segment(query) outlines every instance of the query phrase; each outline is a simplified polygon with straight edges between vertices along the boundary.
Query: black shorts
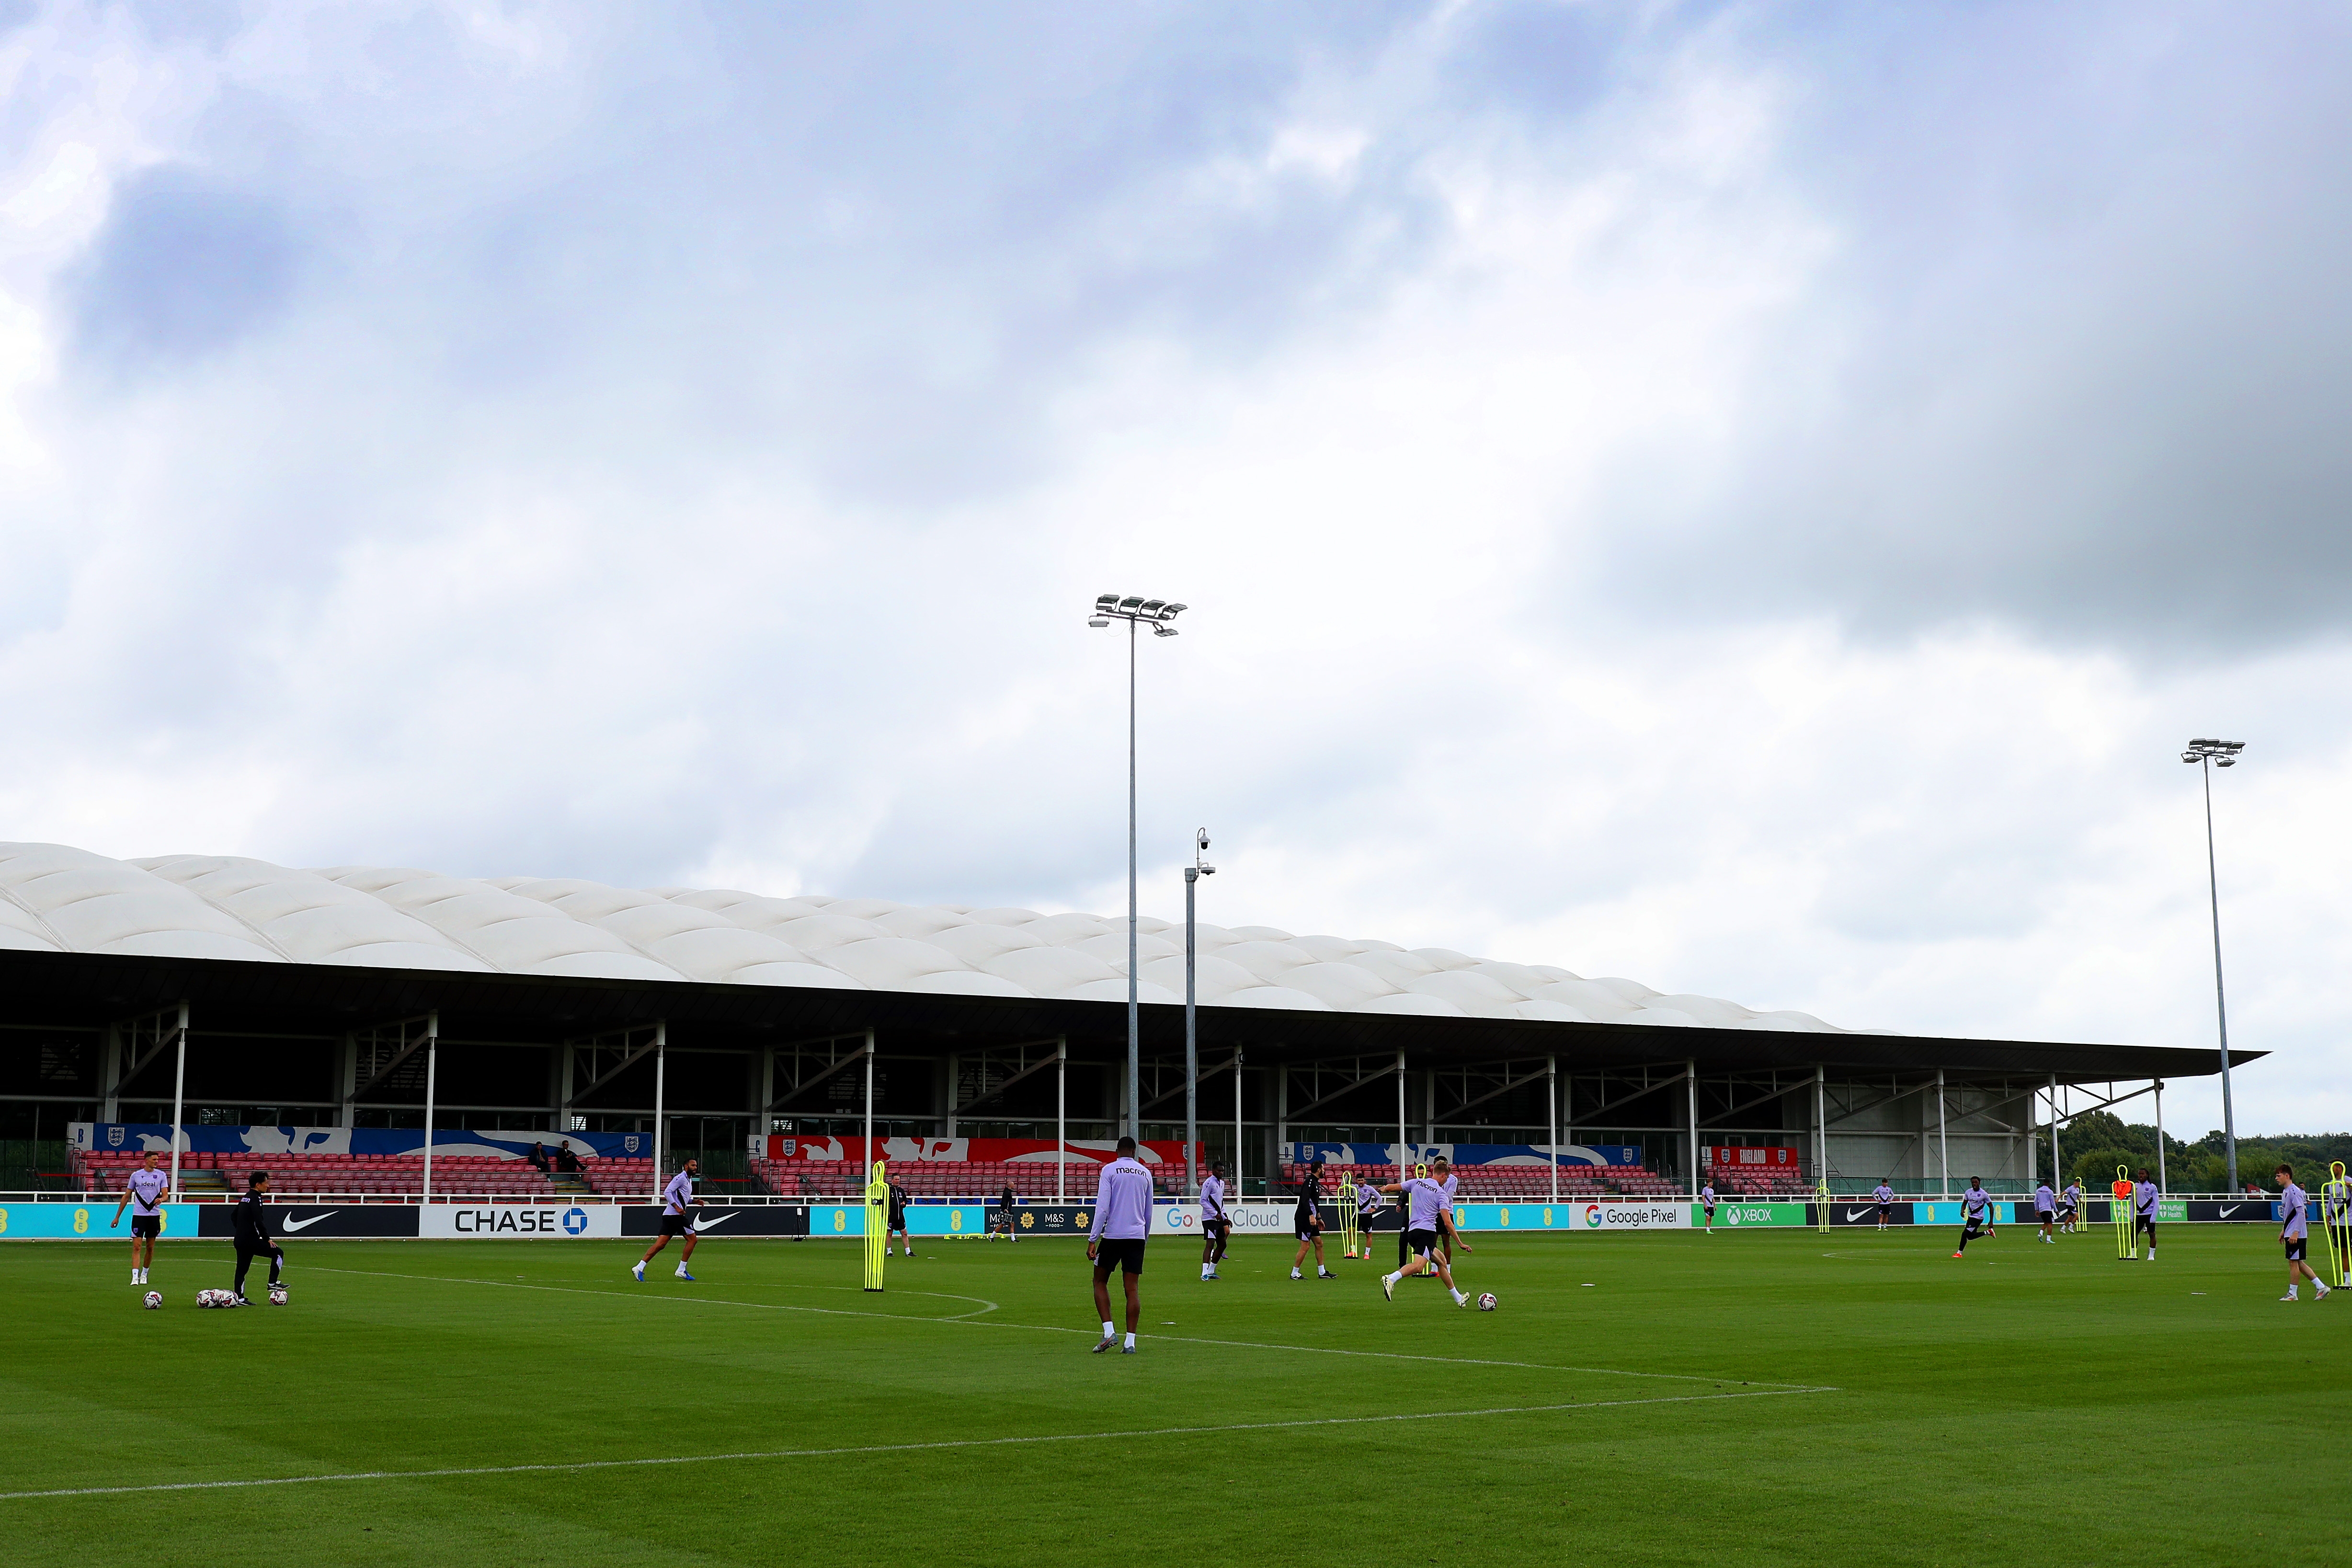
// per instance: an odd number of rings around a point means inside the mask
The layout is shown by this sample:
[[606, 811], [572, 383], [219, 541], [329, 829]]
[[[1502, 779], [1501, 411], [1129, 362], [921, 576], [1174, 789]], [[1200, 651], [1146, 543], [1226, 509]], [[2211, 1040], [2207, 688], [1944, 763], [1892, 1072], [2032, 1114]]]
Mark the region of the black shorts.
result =
[[1966, 1219], [1964, 1230], [1966, 1235], [1971, 1238], [1984, 1235], [1988, 1225], [1985, 1220], [1975, 1218]]
[[1296, 1216], [1294, 1222], [1294, 1236], [1299, 1239], [1309, 1239], [1320, 1234], [1321, 1226], [1319, 1214], [1309, 1213]]
[[2063, 1220], [2070, 1221], [2075, 1218], [2079, 1211], [2077, 1205], [2064, 1205], [2058, 1212], [2058, 1217]]
[[2049, 1209], [2042, 1209], [2037, 1211], [2037, 1222], [2045, 1226], [2054, 1223], [2054, 1212]]
[[2285, 1260], [2291, 1262], [2305, 1261], [2306, 1256], [2307, 1237], [2286, 1238], [2284, 1243]]
[[665, 1214], [660, 1216], [660, 1235], [664, 1237], [691, 1234], [692, 1215], [682, 1214]]
[[2135, 1218], [2135, 1231], [2145, 1231], [2152, 1235], [2157, 1222], [2153, 1215], [2137, 1215]]
[[1228, 1219], [1213, 1218], [1203, 1220], [1202, 1225], [1203, 1231], [1211, 1235], [1223, 1236], [1230, 1231], [1232, 1222]]
[[1404, 1233], [1406, 1246], [1409, 1252], [1415, 1255], [1425, 1256], [1437, 1247], [1438, 1233], [1431, 1229], [1408, 1228]]
[[906, 1216], [904, 1210], [897, 1210], [890, 1213], [887, 1216], [886, 1226], [887, 1231], [903, 1233], [907, 1230]]
[[153, 1239], [160, 1236], [162, 1228], [162, 1215], [134, 1215], [131, 1217], [131, 1232], [134, 1238]]
[[1877, 1202], [1875, 1205], [1878, 1216], [1884, 1218], [1889, 1215], [1894, 1205], [1891, 1202]]
[[1128, 1276], [1139, 1276], [1143, 1270], [1147, 1238], [1105, 1238], [1097, 1241], [1094, 1270], [1097, 1279], [1106, 1279], [1115, 1267]]
[[1711, 1219], [1716, 1212], [1717, 1205], [1712, 1203], [1704, 1203], [1702, 1205], [1706, 1218]]

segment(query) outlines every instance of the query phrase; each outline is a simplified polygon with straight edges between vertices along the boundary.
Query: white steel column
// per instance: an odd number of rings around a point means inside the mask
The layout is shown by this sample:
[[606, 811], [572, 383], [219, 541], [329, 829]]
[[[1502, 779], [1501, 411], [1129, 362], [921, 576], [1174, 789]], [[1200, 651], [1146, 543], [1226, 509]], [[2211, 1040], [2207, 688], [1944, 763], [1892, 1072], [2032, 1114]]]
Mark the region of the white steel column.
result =
[[179, 1196], [179, 1193], [184, 1111], [185, 1064], [189, 1020], [189, 1005], [184, 1001], [179, 1006], [173, 1109], [170, 1188], [175, 1198]]
[[1408, 1158], [1407, 1142], [1407, 1076], [1405, 1054], [1402, 1050], [1398, 1054], [1397, 1072], [1398, 1083], [1398, 1178], [1401, 1183], [1407, 1173]]
[[653, 1160], [652, 1172], [653, 1201], [659, 1204], [664, 1184], [662, 1170], [666, 1107], [666, 1021], [656, 1023], [655, 1046], [656, 1082], [653, 1135]]
[[1690, 1058], [1686, 1063], [1687, 1155], [1686, 1171], [1690, 1192], [1696, 1196], [1700, 1187], [1696, 1060]]
[[2157, 1150], [2158, 1161], [2158, 1187], [2160, 1195], [2168, 1192], [2162, 1111], [2162, 1097], [2163, 1082], [2160, 1079], [2154, 1080], [2154, 1091]]
[[1233, 1157], [1233, 1195], [1238, 1197], [1242, 1194], [1243, 1115], [1243, 1071], [1244, 1051], [1236, 1043], [1234, 1066], [1235, 1136]]
[[1941, 1195], [1947, 1198], [1950, 1196], [1950, 1174], [1948, 1165], [1948, 1144], [1946, 1117], [1945, 1071], [1938, 1067], [1936, 1079]]
[[1817, 1063], [1816, 1070], [1814, 1111], [1816, 1152], [1815, 1167], [1817, 1186], [1825, 1188], [1828, 1184], [1828, 1171], [1826, 1147], [1825, 1065]]
[[2053, 1172], [2053, 1187], [2063, 1190], [2065, 1184], [2059, 1140], [2059, 1086], [2054, 1072], [2051, 1077], [2049, 1088], [2050, 1099], [2050, 1142]]
[[110, 1023], [105, 1028], [102, 1039], [102, 1091], [101, 1120], [110, 1123], [120, 1121], [120, 1092], [121, 1079], [121, 1029], [119, 1024]]
[[432, 1167], [435, 1131], [437, 1056], [437, 1011], [428, 1012], [426, 1023], [427, 1069], [425, 1119], [425, 1146], [422, 1200], [429, 1204], [432, 1194]]
[[864, 1142], [865, 1156], [861, 1171], [870, 1181], [870, 1173], [875, 1161], [873, 1143], [875, 1064], [875, 1032], [870, 1028], [866, 1031]]
[[1056, 1189], [1057, 1202], [1066, 1200], [1066, 1036], [1056, 1037]]
[[1550, 1168], [1550, 1198], [1556, 1204], [1559, 1198], [1558, 1174], [1559, 1171], [1559, 1136], [1557, 1057], [1547, 1057], [1547, 1094], [1550, 1144], [1549, 1150], [1549, 1162]]

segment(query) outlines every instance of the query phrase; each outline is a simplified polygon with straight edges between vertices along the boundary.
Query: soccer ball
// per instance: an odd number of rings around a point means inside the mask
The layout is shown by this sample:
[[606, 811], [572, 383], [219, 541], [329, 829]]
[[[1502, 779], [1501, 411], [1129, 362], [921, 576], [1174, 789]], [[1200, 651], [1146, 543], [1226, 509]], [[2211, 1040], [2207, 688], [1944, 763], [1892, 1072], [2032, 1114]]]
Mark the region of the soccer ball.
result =
[[272, 1287], [268, 1293], [268, 1302], [275, 1307], [288, 1304], [288, 1291], [282, 1287]]
[[159, 1310], [164, 1300], [159, 1291], [149, 1290], [142, 1300], [146, 1310]]
[[1477, 1309], [1482, 1311], [1495, 1311], [1498, 1304], [1496, 1297], [1492, 1292], [1480, 1293], [1476, 1300]]

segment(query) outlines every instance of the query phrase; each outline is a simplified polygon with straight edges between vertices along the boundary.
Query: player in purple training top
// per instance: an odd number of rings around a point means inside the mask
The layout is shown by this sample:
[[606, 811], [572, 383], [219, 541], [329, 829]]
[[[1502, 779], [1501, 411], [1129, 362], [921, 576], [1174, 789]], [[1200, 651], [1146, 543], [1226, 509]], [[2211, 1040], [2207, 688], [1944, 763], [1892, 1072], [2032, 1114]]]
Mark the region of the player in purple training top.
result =
[[1433, 1270], [1450, 1291], [1456, 1306], [1466, 1305], [1468, 1298], [1455, 1285], [1444, 1252], [1437, 1246], [1440, 1229], [1450, 1227], [1449, 1195], [1441, 1181], [1445, 1163], [1443, 1160], [1432, 1163], [1433, 1177], [1415, 1177], [1382, 1188], [1406, 1199], [1406, 1245], [1410, 1255], [1401, 1269], [1382, 1277], [1383, 1295], [1392, 1300], [1394, 1285], [1400, 1280]]
[[682, 1252], [675, 1274], [677, 1279], [693, 1281], [688, 1264], [698, 1236], [693, 1226], [693, 1212], [698, 1205], [693, 1187], [698, 1177], [698, 1160], [688, 1158], [665, 1188], [659, 1235], [645, 1255], [632, 1268], [633, 1277], [642, 1282], [646, 1264], [665, 1248], [672, 1236], [683, 1236]]
[[152, 1150], [143, 1156], [142, 1167], [131, 1173], [110, 1228], [119, 1226], [126, 1204], [132, 1209], [132, 1285], [147, 1285], [154, 1240], [160, 1235], [163, 1222], [162, 1204], [168, 1194], [170, 1174], [157, 1168], [158, 1156]]
[[2280, 1207], [2283, 1222], [2282, 1235], [2289, 1279], [2287, 1292], [2279, 1300], [2289, 1302], [2296, 1300], [2299, 1280], [2308, 1278], [2315, 1287], [2315, 1300], [2325, 1300], [2331, 1289], [2312, 1270], [2306, 1259], [2307, 1237], [2307, 1199], [2305, 1192], [2294, 1181], [2291, 1167], [2283, 1163], [2273, 1173], [2281, 1187]]
[[1135, 1158], [1137, 1144], [1132, 1137], [1120, 1137], [1116, 1147], [1117, 1157], [1102, 1168], [1086, 1255], [1093, 1265], [1093, 1295], [1104, 1333], [1093, 1350], [1096, 1354], [1109, 1350], [1117, 1339], [1108, 1286], [1108, 1276], [1115, 1268], [1121, 1271], [1126, 1301], [1126, 1335], [1122, 1353], [1137, 1353], [1136, 1332], [1139, 1320], [1139, 1279], [1150, 1228], [1153, 1184], [1150, 1172]]

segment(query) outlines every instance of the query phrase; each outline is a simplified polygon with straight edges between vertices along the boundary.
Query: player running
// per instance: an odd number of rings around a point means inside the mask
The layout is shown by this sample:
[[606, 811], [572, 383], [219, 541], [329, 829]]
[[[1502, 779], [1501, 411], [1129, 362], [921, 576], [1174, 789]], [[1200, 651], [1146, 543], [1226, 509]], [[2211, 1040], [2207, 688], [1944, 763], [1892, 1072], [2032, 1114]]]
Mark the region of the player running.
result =
[[1873, 1197], [1876, 1206], [1876, 1229], [1883, 1232], [1890, 1228], [1892, 1210], [1895, 1200], [1895, 1195], [1889, 1182], [1884, 1178], [1874, 1191]]
[[1952, 1255], [1956, 1259], [1963, 1257], [1968, 1243], [1990, 1232], [1991, 1206], [1990, 1196], [1981, 1187], [1980, 1177], [1970, 1176], [1969, 1191], [1963, 1195], [1964, 1228], [1957, 1251]]
[[665, 1248], [673, 1236], [683, 1236], [682, 1253], [674, 1274], [679, 1279], [694, 1281], [688, 1265], [698, 1237], [693, 1224], [693, 1213], [699, 1205], [693, 1188], [698, 1178], [698, 1160], [688, 1158], [666, 1186], [663, 1194], [664, 1205], [657, 1238], [632, 1268], [633, 1277], [642, 1283], [646, 1264]]
[[2056, 1208], [2056, 1199], [2048, 1183], [2043, 1181], [2036, 1187], [2035, 1199], [2037, 1218], [2041, 1227], [2039, 1241], [2054, 1245], [2053, 1228]]
[[2156, 1247], [2157, 1208], [2159, 1193], [2144, 1168], [2137, 1172], [2133, 1195], [2135, 1236], [2144, 1232], [2147, 1238], [2147, 1260], [2153, 1262]]
[[913, 1252], [907, 1225], [907, 1207], [910, 1198], [909, 1192], [894, 1178], [887, 1182], [887, 1211], [886, 1222], [885, 1256], [888, 1255], [890, 1236], [896, 1235], [901, 1243], [904, 1257], [912, 1258]]
[[1705, 1233], [1711, 1236], [1717, 1200], [1717, 1195], [1709, 1177], [1702, 1186], [1698, 1195], [1704, 1211]]
[[248, 1305], [245, 1296], [245, 1283], [254, 1258], [265, 1256], [269, 1258], [268, 1286], [274, 1297], [282, 1289], [283, 1250], [270, 1232], [267, 1217], [266, 1200], [270, 1179], [268, 1171], [256, 1170], [249, 1176], [248, 1190], [233, 1207], [232, 1218], [236, 1260], [233, 1290], [236, 1305]]
[[131, 1172], [122, 1195], [109, 1228], [119, 1227], [125, 1205], [132, 1208], [131, 1243], [133, 1260], [131, 1282], [134, 1286], [147, 1285], [154, 1242], [162, 1228], [162, 1204], [168, 1194], [169, 1173], [157, 1168], [158, 1156], [152, 1150], [143, 1155], [142, 1168]]
[[[1405, 1198], [1407, 1210], [1405, 1241], [1411, 1255], [1398, 1271], [1381, 1277], [1383, 1296], [1392, 1301], [1395, 1283], [1427, 1271], [1433, 1271], [1451, 1293], [1457, 1307], [1466, 1305], [1469, 1298], [1455, 1286], [1448, 1262], [1437, 1245], [1439, 1230], [1452, 1222], [1444, 1211], [1448, 1196], [1439, 1179], [1415, 1177], [1382, 1189]], [[1433, 1171], [1444, 1164], [1443, 1161], [1433, 1163]]]
[[1212, 1165], [1202, 1184], [1200, 1194], [1203, 1243], [1201, 1277], [1203, 1281], [1217, 1280], [1216, 1266], [1225, 1255], [1231, 1225], [1226, 1201], [1226, 1189], [1216, 1166]]
[[2059, 1213], [2061, 1233], [2075, 1233], [2082, 1203], [2082, 1190], [2079, 1179], [2072, 1179], [2061, 1194]]
[[2279, 1300], [2284, 1302], [2296, 1301], [2299, 1279], [2309, 1279], [2315, 1287], [2315, 1300], [2325, 1300], [2331, 1289], [2312, 1270], [2306, 1259], [2307, 1237], [2307, 1199], [2305, 1191], [2294, 1183], [2291, 1166], [2283, 1163], [2273, 1172], [2282, 1187], [2280, 1205], [2283, 1222], [2281, 1238], [2284, 1247], [2289, 1284], [2285, 1294]]
[[1136, 1140], [1122, 1136], [1116, 1144], [1116, 1158], [1102, 1168], [1086, 1255], [1093, 1266], [1093, 1295], [1104, 1332], [1093, 1353], [1108, 1352], [1117, 1339], [1107, 1280], [1115, 1267], [1122, 1272], [1126, 1307], [1126, 1332], [1122, 1354], [1137, 1354], [1136, 1331], [1139, 1320], [1139, 1283], [1150, 1231], [1153, 1183], [1150, 1171], [1135, 1158]]
[[1322, 1235], [1324, 1226], [1319, 1208], [1319, 1167], [1310, 1167], [1298, 1182], [1293, 1231], [1298, 1242], [1290, 1276], [1293, 1280], [1304, 1279], [1301, 1268], [1310, 1245], [1315, 1254], [1318, 1279], [1338, 1279], [1337, 1275], [1326, 1268]]

